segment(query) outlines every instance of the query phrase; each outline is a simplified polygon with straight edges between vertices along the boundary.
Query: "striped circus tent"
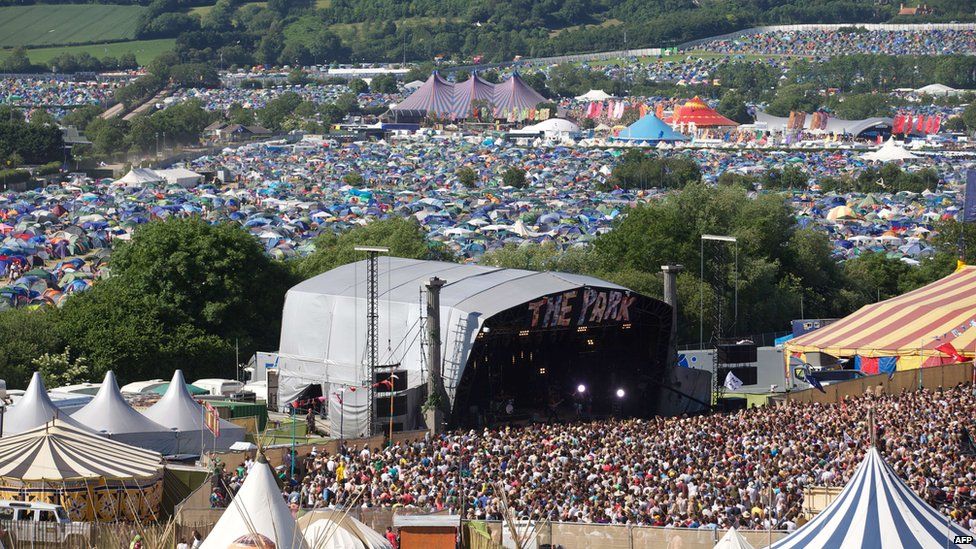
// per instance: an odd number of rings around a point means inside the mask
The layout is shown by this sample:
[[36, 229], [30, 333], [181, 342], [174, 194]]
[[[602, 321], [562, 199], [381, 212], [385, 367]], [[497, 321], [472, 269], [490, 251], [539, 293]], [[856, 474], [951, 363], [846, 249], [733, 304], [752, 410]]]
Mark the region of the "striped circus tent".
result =
[[54, 419], [49, 423], [14, 436], [0, 439], [0, 499], [11, 500], [39, 501], [62, 505], [74, 520], [114, 520], [118, 518], [151, 518], [157, 516], [162, 493], [163, 460], [160, 453], [127, 445], [79, 428], [59, 419]]
[[545, 98], [525, 83], [516, 71], [511, 77], [495, 86], [494, 104], [496, 116], [503, 116], [512, 111], [517, 111], [534, 108], [541, 103], [545, 102]]
[[394, 110], [407, 111], [422, 111], [426, 113], [435, 113], [442, 116], [449, 115], [454, 112], [455, 96], [454, 84], [443, 79], [435, 70], [422, 86], [396, 106]]
[[494, 103], [496, 89], [494, 84], [483, 79], [475, 73], [465, 81], [454, 85], [455, 100], [454, 111], [455, 115], [460, 118], [471, 116], [472, 102], [477, 101], [483, 101], [490, 105]]
[[897, 297], [865, 306], [848, 316], [833, 323], [787, 342], [785, 348], [788, 354], [819, 352], [841, 358], [856, 357], [860, 360], [882, 357], [896, 357], [897, 370], [916, 368], [920, 365], [935, 365], [952, 362], [948, 354], [938, 349], [950, 343], [962, 356], [973, 357], [976, 353], [976, 266], [963, 266], [947, 277]]
[[884, 461], [877, 450], [872, 446], [851, 479], [834, 501], [809, 522], [787, 537], [773, 544], [770, 549], [828, 548], [897, 549], [907, 548], [938, 549], [957, 546], [951, 541], [957, 536], [971, 536], [972, 534], [931, 507], [913, 492]]

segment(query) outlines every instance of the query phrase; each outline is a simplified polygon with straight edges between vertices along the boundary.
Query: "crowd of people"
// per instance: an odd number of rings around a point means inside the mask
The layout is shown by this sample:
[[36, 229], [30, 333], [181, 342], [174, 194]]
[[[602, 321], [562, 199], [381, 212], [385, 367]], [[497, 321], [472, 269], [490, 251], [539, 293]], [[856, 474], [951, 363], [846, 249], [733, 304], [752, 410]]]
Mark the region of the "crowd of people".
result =
[[[277, 468], [283, 496], [293, 509], [324, 507], [415, 507], [459, 513], [469, 519], [500, 520], [504, 509], [498, 491], [503, 489], [518, 518], [567, 522], [627, 524], [699, 528], [794, 529], [803, 524], [804, 489], [813, 486], [843, 487], [871, 444], [866, 419], [872, 408], [876, 414], [878, 446], [885, 460], [916, 493], [964, 527], [976, 532], [976, 504], [971, 496], [976, 483], [976, 456], [968, 435], [976, 426], [976, 401], [971, 384], [949, 388], [934, 388], [892, 396], [864, 395], [833, 404], [787, 402], [781, 406], [758, 407], [731, 414], [640, 420], [607, 420], [562, 424], [543, 423], [526, 426], [450, 433], [439, 437], [377, 449], [348, 446], [333, 454], [314, 450], [296, 458], [294, 477], [290, 461]], [[216, 478], [214, 486], [228, 487], [228, 499], [246, 477], [250, 462], [244, 462]], [[214, 506], [226, 505], [226, 499], [215, 498]]]
[[854, 54], [915, 55], [946, 55], [955, 54], [970, 55], [976, 52], [976, 30], [917, 29], [909, 30], [875, 30], [843, 28], [834, 30], [822, 30], [818, 29], [766, 31], [740, 35], [733, 38], [711, 40], [694, 45], [693, 49], [728, 54], [830, 57]]

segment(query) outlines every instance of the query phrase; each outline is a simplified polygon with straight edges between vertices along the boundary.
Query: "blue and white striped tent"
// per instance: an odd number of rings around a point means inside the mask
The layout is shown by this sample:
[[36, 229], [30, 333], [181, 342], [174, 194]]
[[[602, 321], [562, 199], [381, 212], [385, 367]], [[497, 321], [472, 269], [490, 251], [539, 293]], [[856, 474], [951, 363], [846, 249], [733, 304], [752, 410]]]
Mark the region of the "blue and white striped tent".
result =
[[943, 549], [947, 547], [958, 547], [953, 542], [955, 536], [969, 536], [973, 534], [934, 509], [916, 495], [883, 459], [875, 448], [871, 448], [850, 481], [833, 502], [812, 520], [789, 536], [772, 545], [770, 549], [827, 548], [899, 549], [904, 548]]

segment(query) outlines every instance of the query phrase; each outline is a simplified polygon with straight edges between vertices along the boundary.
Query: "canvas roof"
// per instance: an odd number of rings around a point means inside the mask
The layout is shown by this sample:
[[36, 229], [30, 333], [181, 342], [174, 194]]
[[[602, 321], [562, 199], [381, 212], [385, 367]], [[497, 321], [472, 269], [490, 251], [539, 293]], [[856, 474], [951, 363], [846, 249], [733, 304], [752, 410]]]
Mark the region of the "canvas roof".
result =
[[617, 138], [622, 140], [645, 141], [687, 141], [687, 137], [675, 131], [664, 122], [652, 113], [649, 113], [644, 116], [620, 132]]
[[694, 124], [698, 127], [717, 127], [738, 126], [738, 123], [722, 115], [707, 105], [704, 101], [697, 97], [687, 102], [682, 106], [675, 109], [675, 113], [672, 122], [676, 124]]
[[477, 100], [483, 100], [494, 105], [497, 117], [516, 109], [531, 108], [546, 100], [526, 84], [517, 73], [500, 83], [494, 84], [486, 81], [476, 74], [472, 75], [468, 80], [458, 83], [452, 83], [444, 80], [435, 70], [428, 79], [413, 93], [392, 109], [399, 111], [416, 111], [460, 118], [471, 116], [471, 102]]
[[893, 138], [889, 138], [882, 147], [875, 151], [869, 152], [861, 155], [861, 158], [866, 160], [884, 162], [909, 160], [919, 158], [894, 142]]
[[202, 544], [202, 549], [226, 549], [239, 539], [254, 533], [265, 536], [275, 543], [276, 549], [309, 549], [281, 494], [273, 473], [263, 455], [259, 455], [257, 460], [247, 475], [240, 489]]
[[182, 371], [177, 369], [164, 395], [152, 406], [143, 412], [144, 416], [164, 427], [177, 430], [179, 434], [179, 446], [176, 453], [198, 453], [202, 449], [228, 449], [232, 444], [244, 440], [245, 429], [226, 420], [220, 419], [220, 434], [215, 443], [213, 435], [206, 427], [205, 410], [189, 393]]
[[912, 490], [883, 459], [877, 449], [871, 447], [851, 479], [834, 501], [807, 523], [787, 537], [773, 544], [771, 549], [786, 549], [840, 547], [857, 547], [867, 549], [900, 549], [905, 548], [942, 549], [957, 535], [969, 536], [973, 534], [945, 517], [916, 494]]
[[868, 305], [829, 325], [789, 341], [785, 345], [786, 352], [822, 352], [839, 357], [858, 355], [869, 357], [894, 356], [938, 356], [942, 354], [934, 348], [949, 340], [961, 354], [969, 355], [976, 346], [976, 329], [972, 329], [970, 324], [976, 304], [976, 267], [966, 265], [949, 276], [897, 297]]
[[60, 411], [50, 398], [46, 390], [40, 373], [34, 372], [30, 382], [22, 398], [13, 406], [7, 408], [4, 415], [2, 436], [6, 437], [30, 430], [49, 422], [57, 417], [67, 424], [79, 428], [83, 427], [67, 414]]
[[141, 184], [156, 183], [164, 181], [164, 178], [160, 176], [153, 170], [146, 168], [133, 168], [124, 176], [118, 180], [121, 183], [137, 185]]
[[602, 101], [614, 97], [602, 90], [591, 90], [580, 96], [575, 97], [576, 100], [583, 101]]
[[119, 441], [168, 454], [174, 453], [176, 446], [176, 432], [156, 423], [134, 409], [124, 399], [119, 389], [114, 372], [108, 371], [98, 392], [92, 401], [71, 415], [74, 420], [96, 431], [101, 432]]
[[341, 511], [329, 509], [316, 509], [305, 514], [297, 520], [298, 526], [302, 528], [309, 545], [318, 548], [313, 542], [317, 540], [323, 540], [328, 534], [322, 536], [321, 531], [327, 528], [326, 532], [339, 529], [351, 534], [360, 545], [351, 544], [360, 547], [368, 549], [389, 549], [393, 547], [384, 536], [349, 514]]
[[755, 549], [735, 528], [730, 528], [714, 547], [713, 549]]
[[57, 418], [52, 422], [11, 437], [0, 438], [0, 477], [23, 482], [131, 479], [155, 478], [160, 475], [163, 467], [162, 456], [158, 453], [120, 443], [79, 428]]

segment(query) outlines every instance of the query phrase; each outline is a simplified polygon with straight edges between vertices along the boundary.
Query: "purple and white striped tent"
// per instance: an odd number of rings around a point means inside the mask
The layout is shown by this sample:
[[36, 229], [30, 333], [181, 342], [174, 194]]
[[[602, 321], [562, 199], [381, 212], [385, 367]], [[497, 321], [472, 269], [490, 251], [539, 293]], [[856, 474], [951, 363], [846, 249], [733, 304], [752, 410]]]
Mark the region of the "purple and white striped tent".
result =
[[496, 117], [505, 117], [510, 112], [533, 108], [546, 99], [522, 81], [517, 73], [499, 84], [493, 84], [476, 75], [461, 83], [452, 83], [444, 80], [435, 70], [422, 86], [392, 109], [396, 111], [421, 111], [442, 117], [457, 118], [466, 118], [472, 115], [472, 102], [478, 100], [487, 101], [491, 106]]

